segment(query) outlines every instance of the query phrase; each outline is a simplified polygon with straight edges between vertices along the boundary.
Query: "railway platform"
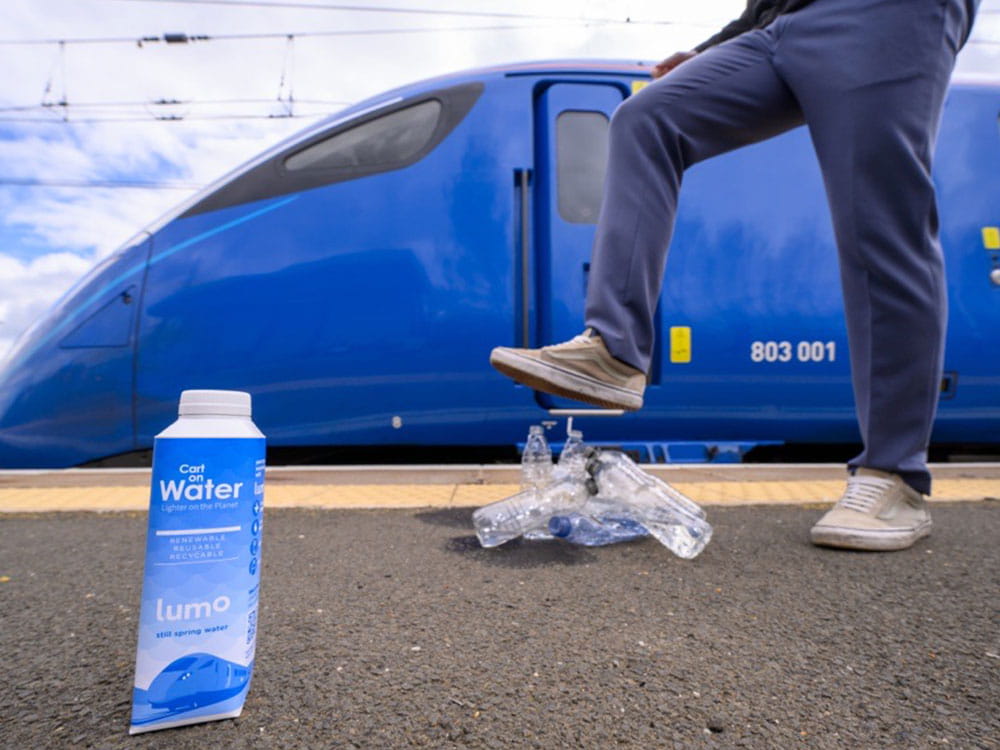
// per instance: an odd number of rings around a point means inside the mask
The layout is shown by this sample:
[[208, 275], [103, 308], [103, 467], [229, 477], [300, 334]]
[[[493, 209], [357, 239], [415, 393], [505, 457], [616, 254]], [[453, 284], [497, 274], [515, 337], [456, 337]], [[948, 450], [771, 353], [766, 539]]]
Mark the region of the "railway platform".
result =
[[844, 485], [841, 466], [652, 466], [651, 470], [704, 504], [716, 533], [702, 555], [682, 561], [652, 539], [587, 549], [559, 541], [515, 542], [483, 550], [472, 533], [471, 510], [517, 489], [517, 466], [273, 468], [267, 477], [259, 629], [253, 683], [241, 718], [132, 736], [128, 732], [145, 540], [148, 470], [0, 472], [0, 729], [2, 747], [196, 750], [202, 748], [745, 748], [996, 748], [1000, 730], [1000, 643], [997, 624], [1000, 583], [1000, 464], [937, 465], [933, 533], [909, 549], [887, 554], [835, 551], [809, 545], [808, 528]]
[[[513, 465], [439, 465], [435, 466], [359, 466], [269, 467], [266, 477], [266, 507], [276, 508], [350, 509], [455, 508], [479, 507], [517, 492], [520, 467]], [[643, 468], [668, 482], [700, 504], [710, 506], [795, 504], [804, 505], [836, 502], [844, 486], [844, 467], [830, 464], [724, 464], [720, 465], [690, 464], [671, 465], [651, 464]], [[141, 511], [148, 507], [150, 469], [0, 470], [0, 512], [95, 511]], [[932, 503], [1000, 499], [1000, 463], [950, 463], [931, 466], [935, 481]]]

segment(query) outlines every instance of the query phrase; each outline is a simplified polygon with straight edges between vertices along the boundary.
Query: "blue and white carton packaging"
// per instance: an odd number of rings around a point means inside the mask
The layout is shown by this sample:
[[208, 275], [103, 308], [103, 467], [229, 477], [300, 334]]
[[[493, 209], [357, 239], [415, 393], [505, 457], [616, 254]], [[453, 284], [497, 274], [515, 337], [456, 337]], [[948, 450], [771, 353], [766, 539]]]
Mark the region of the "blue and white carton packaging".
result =
[[235, 391], [187, 390], [181, 394], [178, 420], [155, 437], [146, 553], [139, 627], [130, 734], [239, 716], [248, 692], [254, 665], [258, 613], [265, 464], [265, 438], [252, 421], [250, 394]]

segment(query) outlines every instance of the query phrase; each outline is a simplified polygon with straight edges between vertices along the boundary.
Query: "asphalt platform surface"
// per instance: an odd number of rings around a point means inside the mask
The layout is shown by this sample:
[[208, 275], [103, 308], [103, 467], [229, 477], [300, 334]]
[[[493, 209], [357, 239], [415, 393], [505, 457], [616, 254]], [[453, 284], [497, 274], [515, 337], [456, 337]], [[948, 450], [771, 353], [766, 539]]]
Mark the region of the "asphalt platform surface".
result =
[[142, 513], [0, 515], [0, 748], [336, 748], [454, 747], [833, 748], [1000, 748], [1000, 503], [979, 502], [934, 507], [934, 534], [908, 551], [886, 554], [841, 552], [810, 547], [807, 532], [819, 511], [800, 507], [708, 508], [716, 537], [694, 562], [677, 559], [653, 540], [593, 549], [556, 542], [517, 542], [491, 551], [479, 548], [467, 509], [370, 511], [268, 510], [264, 534], [263, 594], [256, 672], [242, 718], [128, 737], [127, 733], [146, 518]]

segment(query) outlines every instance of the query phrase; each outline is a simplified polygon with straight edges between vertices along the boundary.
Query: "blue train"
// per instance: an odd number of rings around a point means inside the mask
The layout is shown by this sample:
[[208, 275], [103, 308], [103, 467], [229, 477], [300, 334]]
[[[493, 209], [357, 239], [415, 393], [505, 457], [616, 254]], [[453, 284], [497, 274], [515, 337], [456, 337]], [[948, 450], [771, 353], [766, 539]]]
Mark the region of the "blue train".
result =
[[152, 709], [168, 709], [175, 712], [212, 704], [235, 696], [248, 686], [252, 669], [206, 653], [195, 653], [177, 659], [164, 668], [151, 683], [145, 694], [145, 700]]
[[[19, 340], [0, 374], [0, 468], [63, 467], [139, 456], [174, 418], [179, 392], [186, 388], [240, 389], [253, 394], [256, 420], [274, 450], [298, 448], [331, 458], [368, 448], [378, 461], [436, 448], [440, 459], [463, 455], [455, 447], [513, 448], [549, 410], [576, 406], [514, 384], [489, 368], [488, 353], [494, 345], [537, 345], [567, 339], [581, 330], [590, 247], [602, 189], [609, 117], [619, 103], [648, 81], [648, 66], [623, 62], [568, 61], [515, 65], [467, 72], [407, 86], [351, 107], [268, 150], [139, 235], [92, 270]], [[698, 165], [686, 175], [679, 218], [658, 315], [659, 347], [643, 411], [612, 419], [587, 418], [581, 425], [590, 440], [673, 447], [693, 445], [702, 457], [763, 445], [857, 444], [836, 254], [820, 174], [804, 128]], [[935, 446], [1000, 444], [1000, 86], [957, 82], [948, 95], [936, 163], [951, 298], [948, 346]]]

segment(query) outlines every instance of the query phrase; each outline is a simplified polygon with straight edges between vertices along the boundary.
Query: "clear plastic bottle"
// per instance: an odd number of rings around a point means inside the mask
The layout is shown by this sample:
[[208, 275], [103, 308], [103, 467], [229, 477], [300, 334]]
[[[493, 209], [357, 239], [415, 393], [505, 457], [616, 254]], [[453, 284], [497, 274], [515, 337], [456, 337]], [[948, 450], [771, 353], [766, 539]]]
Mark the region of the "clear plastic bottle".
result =
[[[590, 496], [578, 514], [567, 516], [555, 516], [550, 520], [549, 529], [554, 537], [565, 539], [570, 542], [587, 546], [599, 546], [646, 537], [650, 535], [648, 531], [637, 518], [635, 513], [626, 505], [613, 498], [607, 498], [600, 494]], [[591, 448], [587, 456], [596, 452]], [[563, 519], [567, 519], [570, 525], [569, 530], [566, 523]], [[580, 516], [585, 520], [576, 520]]]
[[680, 558], [691, 559], [698, 555], [711, 539], [712, 529], [700, 507], [666, 483], [645, 473], [622, 452], [605, 451], [589, 458], [588, 471], [595, 477], [601, 498], [614, 498], [629, 508], [633, 517], [637, 520], [659, 541]]
[[650, 483], [656, 486], [680, 508], [684, 509], [689, 514], [702, 518], [706, 517], [705, 511], [693, 501], [678, 491], [666, 482], [655, 475], [645, 472], [625, 454], [618, 451], [602, 451], [601, 455], [609, 457], [615, 456], [614, 461], [618, 469], [631, 477], [634, 482], [641, 484]]
[[552, 452], [544, 433], [543, 425], [533, 425], [529, 428], [529, 432], [522, 456], [522, 490], [533, 488], [542, 488], [552, 482], [553, 476]]
[[566, 515], [579, 511], [595, 489], [594, 484], [577, 477], [564, 477], [541, 489], [529, 488], [513, 496], [480, 508], [473, 513], [473, 522], [482, 547], [494, 547], [533, 531], [543, 531], [548, 536], [548, 523], [551, 516]]
[[585, 546], [601, 546], [643, 538], [649, 536], [649, 532], [637, 521], [623, 516], [593, 518], [585, 514], [577, 513], [569, 515], [558, 515], [550, 518], [548, 527], [550, 532], [554, 537], [563, 539], [569, 542]]
[[556, 468], [556, 473], [584, 476], [586, 469], [586, 449], [581, 431], [569, 429], [567, 433], [567, 437], [559, 456]]

